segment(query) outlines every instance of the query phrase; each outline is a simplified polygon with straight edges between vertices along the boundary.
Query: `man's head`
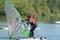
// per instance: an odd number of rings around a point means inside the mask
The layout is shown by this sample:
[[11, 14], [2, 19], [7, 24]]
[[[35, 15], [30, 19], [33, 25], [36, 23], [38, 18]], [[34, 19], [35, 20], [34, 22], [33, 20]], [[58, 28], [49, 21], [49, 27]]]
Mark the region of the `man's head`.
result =
[[34, 18], [34, 16], [31, 12], [30, 17], [30, 18]]

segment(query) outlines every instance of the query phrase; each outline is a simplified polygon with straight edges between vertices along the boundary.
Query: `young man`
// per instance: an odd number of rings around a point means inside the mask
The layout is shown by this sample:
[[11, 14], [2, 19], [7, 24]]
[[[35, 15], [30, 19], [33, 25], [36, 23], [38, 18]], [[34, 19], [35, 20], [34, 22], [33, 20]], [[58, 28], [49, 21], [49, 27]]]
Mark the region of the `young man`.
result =
[[30, 14], [27, 19], [28, 23], [29, 26], [29, 23], [31, 27], [30, 32], [30, 38], [34, 38], [34, 31], [37, 26], [36, 20], [34, 19], [34, 15], [32, 14]]

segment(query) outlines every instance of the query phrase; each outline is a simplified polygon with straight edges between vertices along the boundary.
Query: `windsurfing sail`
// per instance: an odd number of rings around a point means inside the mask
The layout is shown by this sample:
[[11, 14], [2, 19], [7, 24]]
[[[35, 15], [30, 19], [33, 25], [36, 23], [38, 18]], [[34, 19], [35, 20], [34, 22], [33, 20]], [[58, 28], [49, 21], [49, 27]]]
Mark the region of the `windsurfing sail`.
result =
[[25, 27], [21, 20], [22, 20], [22, 19], [19, 13], [14, 7], [14, 5], [13, 5], [11, 0], [6, 0], [4, 5], [6, 13], [8, 23], [10, 36], [12, 36], [19, 32], [21, 34], [27, 37], [29, 36], [29, 32], [28, 31]]

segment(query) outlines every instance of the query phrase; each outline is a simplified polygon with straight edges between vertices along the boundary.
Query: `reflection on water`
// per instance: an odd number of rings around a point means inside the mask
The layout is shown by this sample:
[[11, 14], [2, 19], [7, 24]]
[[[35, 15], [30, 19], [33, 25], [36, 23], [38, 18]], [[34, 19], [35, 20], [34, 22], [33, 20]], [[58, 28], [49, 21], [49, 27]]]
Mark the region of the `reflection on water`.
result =
[[0, 16], [0, 22], [6, 22], [7, 20], [6, 16]]
[[41, 23], [42, 22], [49, 23], [55, 23], [56, 21], [60, 21], [60, 18], [54, 16], [46, 17], [48, 16], [44, 16], [40, 18]]
[[[34, 31], [35, 32], [34, 36], [37, 37], [47, 37], [48, 40], [60, 40], [60, 24], [50, 24], [42, 23], [38, 23], [38, 27], [36, 28], [41, 28]], [[0, 36], [0, 40], [9, 40], [8, 37], [9, 39], [9, 34], [8, 30], [0, 30]], [[2, 38], [7, 37], [7, 39], [2, 39], [1, 37], [4, 37]], [[17, 37], [19, 35], [14, 36]], [[38, 32], [39, 32], [39, 33], [38, 34]]]
[[[39, 20], [37, 21], [48, 23], [53, 23], [57, 21], [60, 21], [60, 17], [52, 16], [42, 16], [36, 19]], [[0, 22], [6, 22], [7, 20], [6, 16], [0, 16]]]
[[0, 27], [8, 27], [8, 24], [7, 26], [8, 23], [0, 23]]

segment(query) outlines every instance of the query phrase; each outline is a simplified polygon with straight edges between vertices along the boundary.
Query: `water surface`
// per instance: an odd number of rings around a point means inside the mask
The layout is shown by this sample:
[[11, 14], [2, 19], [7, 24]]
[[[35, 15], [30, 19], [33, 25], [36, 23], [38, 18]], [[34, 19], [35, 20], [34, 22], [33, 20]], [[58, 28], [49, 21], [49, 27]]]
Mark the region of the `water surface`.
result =
[[[38, 29], [37, 29], [34, 31], [35, 33], [35, 35], [33, 36], [38, 37], [47, 37], [48, 40], [60, 40], [60, 24], [52, 24], [42, 23], [38, 23], [38, 24], [37, 28], [40, 28]], [[0, 30], [0, 40], [9, 40], [9, 34], [8, 30]], [[1, 24], [0, 22], [0, 26], [6, 26], [7, 26], [7, 23], [3, 23], [2, 25]], [[19, 34], [16, 36], [15, 36], [16, 38]]]

